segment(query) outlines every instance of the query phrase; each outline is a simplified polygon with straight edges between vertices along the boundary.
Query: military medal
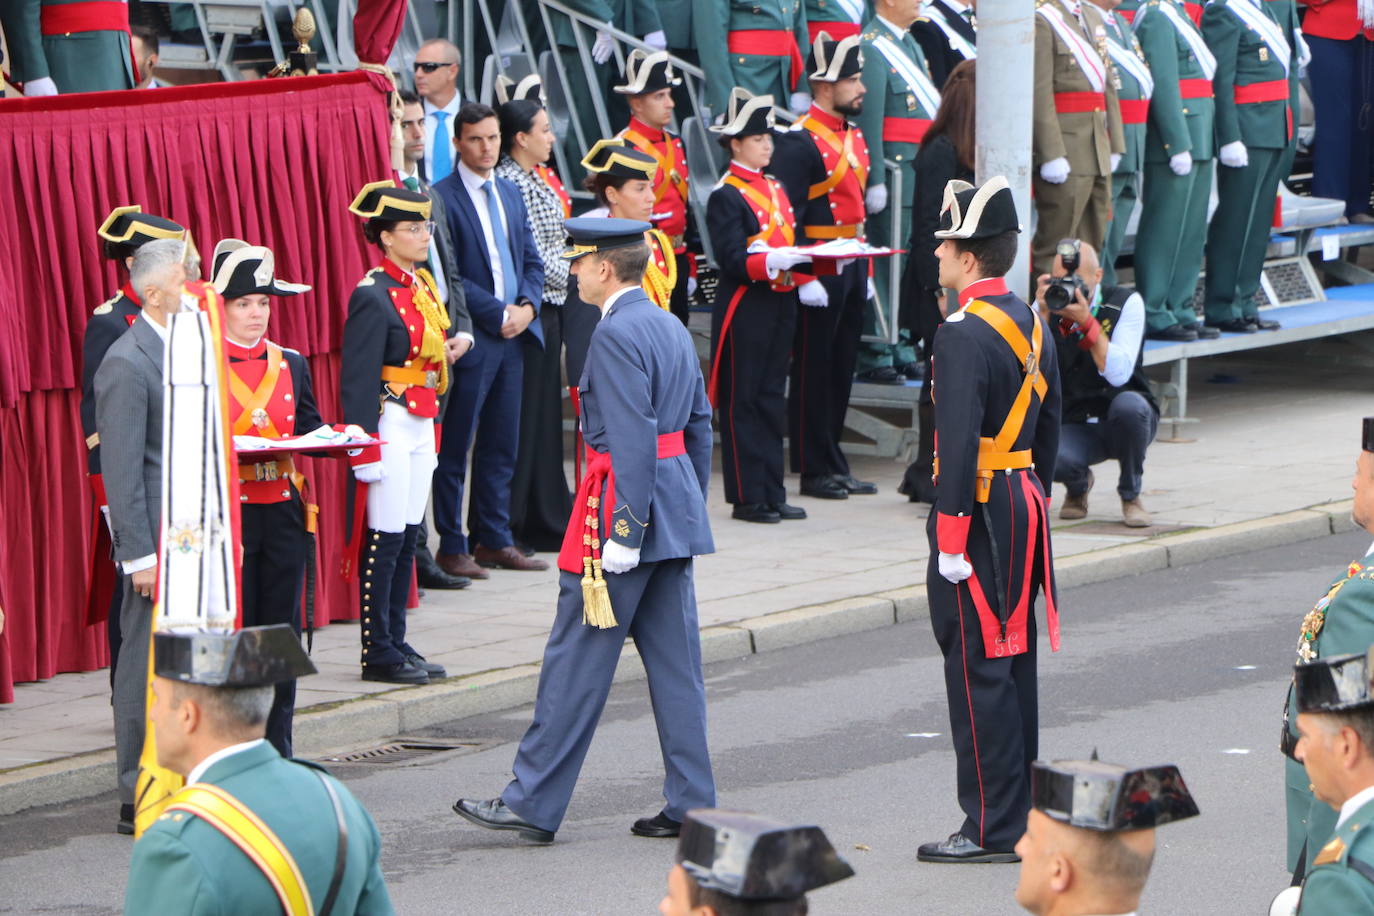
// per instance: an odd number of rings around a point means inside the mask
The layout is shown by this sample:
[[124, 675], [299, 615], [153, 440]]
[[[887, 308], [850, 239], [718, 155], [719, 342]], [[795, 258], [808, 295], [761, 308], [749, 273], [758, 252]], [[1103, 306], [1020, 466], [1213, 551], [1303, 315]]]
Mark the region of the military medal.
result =
[[909, 92], [906, 97], [907, 111], [915, 111], [917, 107], [916, 99], [914, 93]]
[[1269, 51], [1267, 46], [1261, 46], [1259, 49], [1259, 58], [1261, 62], [1268, 62], [1269, 58]]
[[270, 421], [268, 414], [265, 409], [259, 407], [252, 410], [250, 416], [252, 424], [259, 429], [263, 429], [267, 427]]
[[1314, 644], [1323, 627], [1327, 611], [1331, 602], [1342, 587], [1347, 582], [1364, 568], [1359, 562], [1349, 564], [1347, 577], [1336, 583], [1303, 619], [1298, 648], [1298, 656], [1302, 662], [1309, 662], [1318, 656]]

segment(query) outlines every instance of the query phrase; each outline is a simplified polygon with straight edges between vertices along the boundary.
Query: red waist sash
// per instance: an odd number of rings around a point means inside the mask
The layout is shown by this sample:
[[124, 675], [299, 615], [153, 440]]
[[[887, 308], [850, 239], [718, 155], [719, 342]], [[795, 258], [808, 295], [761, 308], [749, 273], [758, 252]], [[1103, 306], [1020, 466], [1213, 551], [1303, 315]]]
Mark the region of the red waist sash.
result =
[[1240, 104], [1251, 104], [1274, 101], [1285, 101], [1289, 99], [1290, 88], [1287, 80], [1274, 80], [1264, 82], [1234, 86], [1235, 103]]
[[1179, 80], [1180, 94], [1182, 99], [1201, 98], [1212, 98], [1214, 94], [1211, 80], [1197, 78]]
[[808, 32], [810, 41], [813, 46], [820, 32], [824, 31], [837, 42], [861, 32], [860, 24], [847, 21], [816, 21], [808, 20]]
[[1146, 99], [1134, 100], [1120, 99], [1119, 103], [1122, 120], [1124, 124], [1142, 124], [1146, 122], [1150, 100]]
[[46, 36], [95, 31], [112, 31], [129, 32], [129, 6], [117, 0], [87, 0], [80, 2], [42, 6], [40, 16], [40, 32]]
[[729, 53], [766, 56], [786, 56], [790, 58], [789, 71], [789, 89], [795, 89], [805, 66], [794, 33], [784, 30], [736, 30], [729, 33], [727, 45]]
[[1062, 92], [1054, 94], [1055, 108], [1058, 113], [1079, 113], [1105, 111], [1105, 95], [1101, 93], [1082, 91], [1080, 92]]
[[911, 118], [889, 118], [883, 120], [882, 135], [884, 142], [902, 142], [920, 144], [931, 124], [932, 120]]
[[[614, 471], [609, 451], [599, 452], [588, 446], [586, 450], [586, 468], [573, 501], [573, 508], [558, 557], [558, 565], [561, 570], [576, 574], [584, 573], [585, 559], [591, 558], [599, 561], [604, 538], [600, 534], [602, 517], [611, 517], [615, 508]], [[684, 432], [681, 430], [658, 435], [657, 440], [657, 456], [660, 460], [686, 454]], [[604, 504], [600, 501], [603, 484], [605, 489]]]

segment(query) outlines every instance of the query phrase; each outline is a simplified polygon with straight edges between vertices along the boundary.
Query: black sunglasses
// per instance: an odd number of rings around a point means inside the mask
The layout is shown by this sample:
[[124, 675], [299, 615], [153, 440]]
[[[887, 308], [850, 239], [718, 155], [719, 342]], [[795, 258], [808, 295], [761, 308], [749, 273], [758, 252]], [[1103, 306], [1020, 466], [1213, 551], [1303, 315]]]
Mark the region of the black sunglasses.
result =
[[419, 62], [417, 61], [414, 66], [415, 70], [422, 71], [426, 73], [433, 73], [442, 67], [451, 66], [456, 66], [456, 62]]

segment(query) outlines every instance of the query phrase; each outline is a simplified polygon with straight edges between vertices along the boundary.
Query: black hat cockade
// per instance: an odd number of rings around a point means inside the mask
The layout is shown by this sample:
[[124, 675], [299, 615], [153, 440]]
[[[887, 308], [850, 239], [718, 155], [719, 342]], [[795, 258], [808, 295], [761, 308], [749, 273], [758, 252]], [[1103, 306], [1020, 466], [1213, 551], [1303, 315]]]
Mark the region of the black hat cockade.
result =
[[1051, 819], [1076, 827], [1099, 831], [1117, 831], [1151, 828], [1198, 815], [1199, 811], [1176, 766], [1168, 765], [1131, 769], [1093, 759], [1089, 760], [1034, 761], [1031, 766], [1031, 804]]
[[837, 41], [830, 36], [828, 32], [822, 31], [817, 34], [808, 55], [806, 76], [808, 80], [833, 83], [849, 78], [861, 72], [863, 67], [863, 58], [860, 35], [854, 34]]
[[1009, 231], [1020, 232], [1022, 228], [1017, 217], [1015, 202], [1006, 179], [995, 175], [979, 187], [958, 179], [951, 180], [946, 184], [940, 217], [940, 226], [933, 236], [938, 239], [960, 239], [967, 240], [993, 237]]
[[837, 853], [819, 826], [791, 825], [749, 813], [719, 809], [689, 810], [682, 825], [676, 858], [701, 888], [711, 889], [741, 900], [793, 900], [809, 891], [854, 876], [854, 869]]
[[645, 243], [645, 233], [652, 228], [650, 223], [622, 218], [577, 217], [564, 220], [564, 227], [569, 236], [568, 245], [562, 255], [563, 259], [571, 261], [588, 254]]
[[755, 135], [771, 133], [775, 130], [774, 100], [772, 95], [754, 95], [744, 88], [734, 87], [729, 98], [724, 122], [719, 125], [711, 125], [710, 131], [728, 138], [742, 138]]
[[192, 629], [174, 629], [154, 632], [154, 674], [171, 680], [214, 687], [245, 688], [268, 686], [315, 673], [317, 669], [301, 645], [290, 624], [274, 624], [231, 630]]
[[350, 212], [362, 218], [392, 221], [427, 221], [431, 218], [432, 204], [428, 196], [420, 192], [397, 186], [393, 179], [368, 183], [359, 192], [349, 207]]
[[106, 244], [106, 254], [112, 259], [121, 259], [148, 242], [163, 239], [190, 240], [186, 229], [172, 220], [156, 215], [143, 213], [139, 204], [115, 207], [98, 230], [98, 235]]
[[625, 83], [612, 87], [615, 92], [624, 95], [641, 95], [679, 86], [682, 81], [673, 68], [667, 51], [647, 53], [641, 49], [635, 49], [626, 57], [624, 76]]
[[1362, 450], [1367, 451], [1374, 452], [1374, 417], [1367, 417], [1362, 419]]
[[547, 105], [541, 77], [537, 74], [531, 74], [526, 76], [518, 82], [504, 75], [499, 75], [494, 85], [494, 92], [498, 106], [515, 101], [530, 101], [542, 105]]
[[211, 283], [227, 301], [255, 294], [273, 296], [290, 296], [310, 291], [310, 285], [292, 283], [276, 278], [274, 272], [274, 257], [270, 249], [262, 246], [252, 246], [239, 239], [224, 239], [217, 245], [214, 252]]
[[1341, 712], [1370, 707], [1374, 702], [1374, 693], [1371, 689], [1371, 680], [1374, 676], [1374, 646], [1368, 652], [1317, 658], [1294, 666], [1294, 681], [1296, 708], [1299, 713]]
[[599, 139], [583, 158], [581, 164], [588, 172], [621, 178], [652, 180], [658, 168], [658, 163], [652, 156], [628, 144], [621, 138]]

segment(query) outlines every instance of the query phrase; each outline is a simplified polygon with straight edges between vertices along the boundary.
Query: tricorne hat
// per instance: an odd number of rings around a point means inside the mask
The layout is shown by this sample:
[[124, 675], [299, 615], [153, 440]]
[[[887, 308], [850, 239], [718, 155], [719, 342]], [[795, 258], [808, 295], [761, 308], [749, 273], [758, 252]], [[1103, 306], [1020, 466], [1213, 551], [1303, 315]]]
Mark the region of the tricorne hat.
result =
[[139, 204], [115, 207], [96, 232], [104, 241], [135, 249], [148, 242], [160, 239], [173, 239], [186, 240], [188, 236], [187, 230], [170, 219], [142, 212]]
[[721, 125], [712, 125], [709, 129], [713, 132], [727, 137], [738, 138], [774, 132], [775, 126], [775, 119], [773, 110], [774, 100], [772, 95], [754, 95], [742, 87], [734, 87], [729, 97], [725, 119]]
[[1031, 805], [1048, 817], [1071, 826], [1098, 831], [1117, 831], [1149, 828], [1195, 816], [1200, 813], [1176, 766], [1166, 765], [1131, 769], [1097, 760], [1034, 761], [1031, 766]]
[[719, 809], [699, 809], [688, 811], [682, 824], [676, 859], [700, 887], [714, 890], [742, 900], [793, 900], [809, 891], [851, 877], [854, 869], [837, 853], [819, 826], [784, 823], [751, 813]]
[[568, 246], [562, 254], [564, 260], [572, 261], [585, 255], [616, 248], [645, 243], [645, 233], [652, 228], [651, 224], [643, 221], [609, 217], [576, 217], [564, 220], [564, 227], [569, 236]]
[[275, 296], [290, 296], [310, 291], [309, 285], [286, 282], [274, 276], [274, 257], [270, 249], [262, 246], [252, 246], [239, 239], [226, 239], [218, 243], [214, 251], [211, 283], [226, 300], [256, 294]]
[[1294, 681], [1296, 708], [1299, 713], [1341, 712], [1374, 706], [1374, 692], [1371, 688], [1371, 680], [1374, 676], [1374, 646], [1366, 652], [1317, 658], [1294, 666]]
[[389, 179], [365, 184], [348, 208], [350, 212], [362, 218], [395, 221], [428, 221], [431, 215], [432, 204], [428, 196], [420, 192], [397, 186], [394, 180]]
[[153, 672], [158, 676], [182, 682], [215, 687], [238, 688], [261, 687], [316, 673], [316, 668], [289, 624], [274, 624], [233, 630], [186, 628], [154, 632]]
[[1006, 179], [995, 175], [979, 187], [958, 179], [949, 181], [945, 189], [940, 218], [940, 228], [932, 234], [939, 239], [978, 239], [996, 236], [1009, 231], [1020, 232], [1022, 228], [1017, 218], [1015, 202]]
[[627, 56], [625, 64], [624, 83], [613, 87], [614, 92], [625, 95], [640, 95], [678, 86], [683, 81], [673, 70], [668, 52], [662, 51], [647, 53], [641, 49], [636, 49]]
[[494, 86], [494, 93], [498, 105], [521, 100], [531, 101], [543, 105], [547, 104], [544, 95], [542, 80], [539, 74], [529, 74], [518, 82], [502, 74], [497, 77]]
[[863, 67], [863, 58], [860, 35], [854, 34], [837, 41], [824, 30], [817, 34], [809, 53], [806, 71], [807, 79], [822, 82], [837, 82], [860, 73]]
[[628, 144], [621, 138], [599, 139], [581, 161], [581, 165], [589, 172], [623, 178], [652, 179], [658, 167], [657, 161], [650, 155]]

